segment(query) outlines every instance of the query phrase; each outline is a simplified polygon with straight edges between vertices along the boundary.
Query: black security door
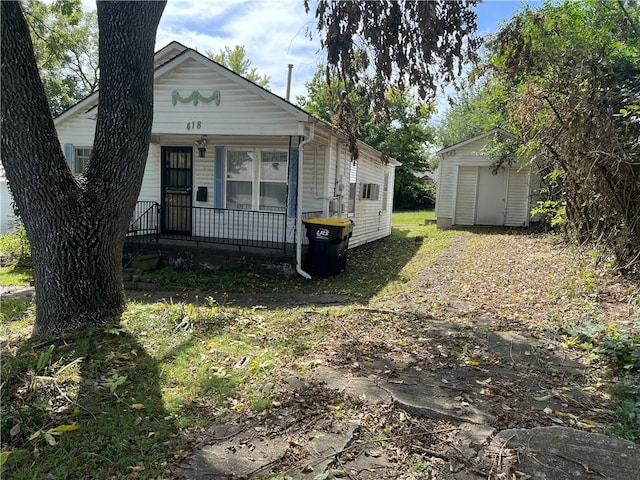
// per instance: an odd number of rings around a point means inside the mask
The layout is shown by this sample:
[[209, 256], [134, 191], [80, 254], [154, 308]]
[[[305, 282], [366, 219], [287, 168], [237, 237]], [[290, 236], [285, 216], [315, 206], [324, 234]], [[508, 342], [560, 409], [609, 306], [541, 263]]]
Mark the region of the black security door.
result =
[[192, 218], [192, 147], [162, 147], [162, 215], [162, 231], [166, 233], [191, 234]]

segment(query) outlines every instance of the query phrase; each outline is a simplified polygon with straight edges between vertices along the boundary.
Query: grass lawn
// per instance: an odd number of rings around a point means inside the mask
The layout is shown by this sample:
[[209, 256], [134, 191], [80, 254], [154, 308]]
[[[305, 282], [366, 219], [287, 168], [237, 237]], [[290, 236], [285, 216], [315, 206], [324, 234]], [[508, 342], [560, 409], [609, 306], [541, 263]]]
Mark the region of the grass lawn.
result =
[[[3, 380], [1, 417], [3, 477], [19, 479], [46, 478], [60, 479], [77, 478], [157, 478], [170, 462], [178, 460], [201, 435], [201, 429], [225, 411], [260, 411], [271, 407], [274, 400], [269, 387], [285, 370], [303, 372], [310, 367], [306, 355], [314, 349], [337, 319], [358, 307], [297, 308], [237, 308], [222, 306], [205, 298], [197, 305], [179, 302], [130, 302], [120, 327], [70, 335], [62, 339], [29, 338], [35, 311], [32, 299], [3, 300], [0, 318], [2, 349], [1, 375]], [[363, 301], [377, 295], [391, 295], [401, 290], [404, 283], [434, 258], [433, 253], [449, 246], [447, 238], [456, 232], [437, 232], [433, 226], [418, 225], [393, 231], [391, 237], [351, 250], [346, 271], [335, 278], [310, 281], [265, 269], [202, 272], [161, 270], [151, 276], [160, 283], [221, 291], [326, 293], [347, 294]], [[3, 283], [27, 283], [31, 275], [4, 268], [2, 272]], [[375, 258], [375, 276], [370, 269]]]
[[0, 267], [0, 286], [11, 286], [28, 285], [33, 279], [33, 269], [29, 267], [23, 267], [9, 266], [7, 267]]
[[426, 219], [435, 219], [435, 209], [427, 209], [429, 210], [409, 211], [394, 211], [392, 215], [392, 226], [409, 225], [424, 225]]
[[[180, 461], [194, 445], [205, 439], [204, 429], [213, 419], [234, 413], [257, 415], [277, 405], [278, 401], [272, 385], [293, 371], [303, 376], [313, 365], [313, 353], [327, 337], [351, 322], [373, 326], [380, 319], [362, 311], [362, 302], [336, 307], [265, 308], [230, 307], [204, 297], [196, 304], [181, 302], [178, 288], [174, 301], [130, 303], [118, 327], [85, 331], [60, 338], [29, 338], [35, 307], [30, 299], [3, 300], [0, 311], [1, 375], [3, 386], [0, 399], [2, 443], [0, 458], [2, 478], [20, 479], [48, 478], [53, 479], [156, 479], [173, 463]], [[452, 241], [452, 236], [471, 235], [470, 245], [483, 236], [471, 231], [437, 231], [434, 225], [424, 226], [426, 212], [394, 214], [394, 223], [407, 226], [395, 228], [389, 238], [350, 250], [347, 270], [336, 278], [310, 281], [266, 269], [205, 272], [158, 271], [153, 278], [160, 283], [196, 287], [218, 292], [284, 292], [348, 294], [363, 301], [395, 295], [405, 289], [408, 281], [439, 258]], [[579, 292], [605, 278], [576, 271], [575, 281], [565, 287], [587, 308], [597, 308], [592, 289], [580, 297]], [[638, 416], [640, 410], [631, 404], [624, 412]], [[628, 345], [632, 356], [639, 352], [632, 339]], [[620, 353], [616, 344], [611, 347], [613, 354]], [[2, 278], [13, 273], [1, 270]], [[483, 241], [493, 245], [494, 237]]]

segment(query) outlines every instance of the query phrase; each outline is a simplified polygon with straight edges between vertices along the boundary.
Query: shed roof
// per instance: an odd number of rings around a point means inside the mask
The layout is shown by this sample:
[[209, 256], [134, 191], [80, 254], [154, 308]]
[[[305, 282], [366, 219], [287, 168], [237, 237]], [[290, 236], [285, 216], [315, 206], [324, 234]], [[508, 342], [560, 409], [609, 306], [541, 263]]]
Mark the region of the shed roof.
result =
[[440, 157], [447, 153], [463, 146], [493, 135], [497, 134], [506, 136], [514, 138], [514, 135], [507, 131], [503, 129], [498, 127], [499, 128], [494, 128], [485, 133], [471, 138], [463, 141], [451, 146], [438, 151], [436, 155]]

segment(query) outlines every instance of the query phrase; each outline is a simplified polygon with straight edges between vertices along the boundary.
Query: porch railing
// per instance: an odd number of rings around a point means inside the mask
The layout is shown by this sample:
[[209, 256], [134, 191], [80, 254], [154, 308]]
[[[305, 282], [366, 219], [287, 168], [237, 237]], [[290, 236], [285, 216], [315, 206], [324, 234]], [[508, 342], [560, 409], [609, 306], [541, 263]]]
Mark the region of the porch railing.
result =
[[161, 226], [160, 237], [165, 239], [188, 240], [198, 242], [222, 244], [228, 245], [280, 249], [285, 248], [286, 240], [287, 217], [285, 213], [198, 207], [159, 205], [160, 216], [164, 221]]
[[[196, 207], [176, 205], [162, 205], [155, 202], [138, 202], [135, 207], [125, 245], [125, 252], [133, 258], [153, 240], [162, 239], [229, 245], [241, 247], [252, 247], [285, 250], [295, 228], [295, 219], [289, 217], [283, 212], [273, 212]], [[303, 212], [303, 219], [321, 215], [321, 211]], [[303, 235], [303, 242], [307, 243], [306, 235]]]
[[126, 237], [123, 252], [123, 262], [125, 267], [130, 266], [135, 258], [153, 241], [158, 239], [158, 223], [157, 202], [137, 202], [132, 217]]

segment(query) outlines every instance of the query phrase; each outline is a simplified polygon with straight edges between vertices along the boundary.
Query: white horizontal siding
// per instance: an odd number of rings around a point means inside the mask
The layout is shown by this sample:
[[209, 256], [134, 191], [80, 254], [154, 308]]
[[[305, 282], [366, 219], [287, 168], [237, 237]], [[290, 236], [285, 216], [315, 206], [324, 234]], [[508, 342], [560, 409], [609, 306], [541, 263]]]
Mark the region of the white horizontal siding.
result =
[[[281, 108], [199, 62], [189, 59], [173, 70], [165, 74], [156, 80], [154, 91], [154, 115], [153, 132], [157, 133], [235, 134], [240, 133], [248, 135], [296, 135], [300, 132], [298, 122], [292, 115]], [[184, 99], [197, 90], [204, 97], [211, 96], [215, 90], [220, 92], [220, 101], [218, 106], [215, 102], [206, 103], [200, 100], [196, 106], [194, 102], [173, 104], [172, 95], [175, 90]], [[187, 129], [188, 124], [196, 129]]]
[[327, 170], [326, 151], [324, 146], [312, 143], [304, 146], [303, 151], [303, 184], [302, 188], [303, 198], [302, 212], [325, 211], [325, 205], [327, 202]]
[[440, 162], [438, 169], [439, 169], [436, 200], [436, 216], [439, 218], [447, 218], [452, 219], [453, 215], [455, 188], [457, 181], [457, 166], [446, 159], [442, 159]]
[[92, 147], [94, 142], [96, 123], [95, 119], [88, 118], [84, 112], [77, 112], [56, 126], [57, 133], [61, 145], [68, 144], [72, 144], [77, 147]]
[[[388, 236], [391, 232], [391, 209], [383, 210], [383, 197], [384, 173], [393, 170], [391, 166], [383, 164], [381, 160], [372, 156], [361, 154], [357, 166], [357, 187], [358, 196], [356, 203], [356, 211], [353, 219], [355, 223], [353, 234], [349, 246], [353, 247]], [[377, 200], [362, 198], [362, 184], [374, 184], [379, 185], [379, 196]], [[390, 181], [390, 189], [393, 185]]]
[[151, 201], [160, 203], [161, 200], [160, 195], [161, 176], [160, 145], [151, 144], [149, 150], [149, 154], [147, 160], [141, 188], [138, 200], [141, 201]]

